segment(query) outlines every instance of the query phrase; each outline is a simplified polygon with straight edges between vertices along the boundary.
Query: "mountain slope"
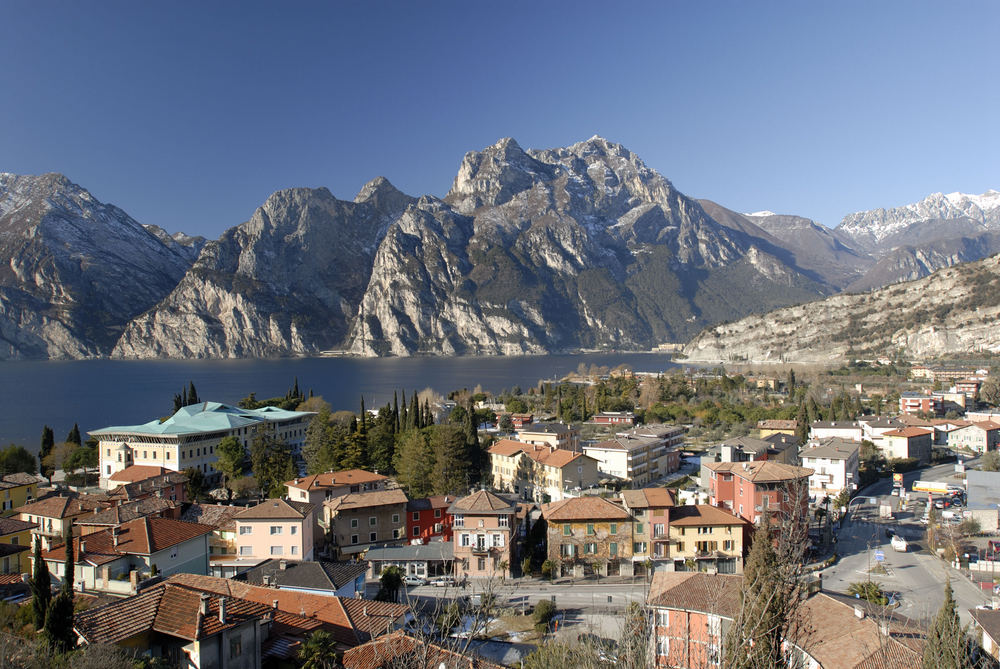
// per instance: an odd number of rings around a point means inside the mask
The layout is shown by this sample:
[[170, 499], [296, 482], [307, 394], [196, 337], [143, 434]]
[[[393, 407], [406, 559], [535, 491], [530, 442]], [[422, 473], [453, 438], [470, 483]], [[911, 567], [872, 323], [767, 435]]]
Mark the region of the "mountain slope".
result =
[[413, 201], [381, 177], [364, 186], [354, 202], [338, 200], [326, 189], [291, 189], [276, 192], [243, 224], [227, 231], [219, 240], [207, 243], [189, 272], [162, 302], [130, 323], [112, 352], [113, 357], [136, 358], [162, 357], [227, 358], [313, 354], [335, 347], [342, 341], [369, 279], [374, 252], [389, 222]]
[[893, 356], [901, 348], [914, 357], [934, 357], [947, 352], [1000, 351], [1000, 255], [941, 270], [925, 278], [884, 288], [867, 294], [834, 296], [823, 300], [781, 309], [706, 329], [685, 346], [684, 353], [691, 362], [749, 361], [754, 362], [837, 362], [854, 357]]
[[28, 177], [0, 172], [0, 300], [0, 359], [35, 358], [79, 358], [107, 354], [130, 319], [154, 305], [174, 287], [190, 265], [190, 257], [174, 239], [168, 245], [118, 208], [98, 201], [88, 192], [57, 173]]

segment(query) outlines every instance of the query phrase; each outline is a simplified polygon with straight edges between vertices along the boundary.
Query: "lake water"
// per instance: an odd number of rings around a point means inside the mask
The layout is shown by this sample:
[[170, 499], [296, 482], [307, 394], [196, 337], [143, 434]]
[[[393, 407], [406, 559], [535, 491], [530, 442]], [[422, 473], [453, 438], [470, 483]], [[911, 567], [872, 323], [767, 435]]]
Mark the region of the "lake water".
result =
[[624, 364], [636, 371], [657, 372], [674, 367], [669, 355], [648, 353], [596, 353], [590, 354], [507, 357], [429, 357], [372, 359], [324, 358], [264, 360], [130, 361], [106, 360], [26, 362], [0, 362], [0, 445], [19, 443], [36, 452], [43, 425], [52, 425], [57, 442], [65, 438], [75, 421], [85, 431], [113, 425], [142, 423], [172, 413], [173, 396], [193, 380], [200, 398], [234, 404], [253, 391], [261, 399], [285, 394], [296, 378], [304, 394], [311, 389], [337, 409], [358, 410], [362, 393], [368, 408], [377, 408], [392, 400], [393, 391], [405, 389], [408, 394], [430, 387], [442, 394], [479, 385], [486, 391], [497, 392], [519, 386], [526, 390], [542, 379], [558, 378], [577, 369], [580, 364], [612, 367]]

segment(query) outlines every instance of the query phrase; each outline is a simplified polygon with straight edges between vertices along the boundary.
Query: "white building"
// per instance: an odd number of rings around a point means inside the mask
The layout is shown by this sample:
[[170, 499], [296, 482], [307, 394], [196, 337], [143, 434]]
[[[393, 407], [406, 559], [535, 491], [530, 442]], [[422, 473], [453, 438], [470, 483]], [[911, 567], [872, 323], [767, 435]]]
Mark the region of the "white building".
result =
[[680, 468], [680, 456], [678, 448], [683, 439], [684, 431], [682, 427], [656, 424], [637, 427], [626, 432], [619, 433], [612, 439], [583, 447], [584, 453], [598, 461], [598, 468], [602, 473], [625, 480], [631, 481], [633, 485], [642, 486]]
[[860, 423], [856, 421], [814, 421], [810, 426], [810, 431], [809, 436], [810, 440], [834, 437], [860, 442], [863, 438], [863, 429]]
[[835, 497], [845, 489], [854, 490], [858, 480], [860, 457], [860, 443], [835, 437], [831, 437], [819, 440], [810, 441], [800, 454], [802, 466], [815, 471], [809, 478], [809, 495], [821, 500], [825, 496]]
[[215, 402], [205, 402], [182, 408], [165, 421], [155, 419], [145, 424], [102, 428], [88, 433], [99, 440], [100, 472], [100, 485], [105, 488], [109, 477], [131, 465], [155, 466], [174, 471], [183, 471], [190, 468], [200, 469], [207, 477], [215, 476], [217, 457], [214, 449], [222, 439], [233, 435], [246, 446], [250, 445], [258, 429], [266, 425], [274, 430], [276, 438], [289, 444], [293, 452], [297, 456], [305, 439], [306, 429], [314, 412], [287, 411], [276, 407], [265, 407], [253, 410], [234, 407]]

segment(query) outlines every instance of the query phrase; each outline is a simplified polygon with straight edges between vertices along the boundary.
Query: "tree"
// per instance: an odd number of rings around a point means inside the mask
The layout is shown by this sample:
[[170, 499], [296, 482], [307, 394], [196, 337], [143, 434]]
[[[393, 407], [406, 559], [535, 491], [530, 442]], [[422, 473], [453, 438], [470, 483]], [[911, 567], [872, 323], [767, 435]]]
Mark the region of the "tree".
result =
[[870, 602], [876, 604], [883, 606], [887, 605], [889, 601], [880, 583], [873, 581], [858, 581], [850, 584], [847, 591], [848, 595], [853, 595]]
[[51, 601], [51, 579], [47, 564], [42, 558], [41, 537], [35, 537], [33, 575], [30, 584], [32, 595], [32, 608], [34, 623], [36, 631], [40, 630], [44, 627], [46, 615]]
[[73, 427], [67, 436], [66, 442], [75, 444], [81, 447], [82, 443], [82, 440], [78, 425], [75, 422]]
[[394, 465], [399, 483], [406, 487], [411, 498], [423, 498], [433, 493], [432, 474], [435, 468], [434, 452], [425, 433], [418, 429], [411, 429], [401, 433], [394, 456]]
[[387, 474], [393, 472], [392, 463], [395, 447], [395, 420], [391, 408], [388, 404], [380, 409], [377, 417], [367, 433], [368, 455], [368, 463], [371, 468], [383, 474]]
[[316, 415], [311, 419], [306, 431], [304, 443], [301, 450], [307, 471], [311, 474], [325, 472], [324, 464], [321, 460], [322, 453], [329, 437], [329, 432], [331, 416], [331, 408], [327, 405], [319, 408]]
[[43, 428], [41, 439], [39, 454], [39, 462], [50, 453], [54, 444], [54, 435], [53, 430], [50, 426], [46, 425]]
[[389, 566], [383, 569], [379, 579], [380, 583], [380, 587], [376, 599], [381, 601], [398, 602], [399, 592], [403, 584], [403, 573], [401, 568], [397, 566]]
[[184, 470], [184, 473], [187, 478], [185, 485], [185, 495], [188, 501], [193, 502], [197, 502], [204, 498], [206, 493], [205, 488], [205, 479], [201, 469], [195, 467], [191, 467]]
[[187, 405], [192, 405], [202, 403], [199, 397], [192, 379], [189, 383], [189, 387], [187, 393]]
[[0, 451], [0, 475], [4, 475], [21, 472], [34, 474], [36, 471], [36, 460], [34, 456], [23, 447], [17, 445], [11, 444]]
[[945, 586], [943, 602], [928, 632], [924, 649], [922, 669], [962, 669], [972, 666], [971, 655], [971, 644], [967, 627], [962, 626], [957, 612], [950, 581]]
[[241, 441], [234, 436], [227, 436], [221, 440], [216, 449], [217, 461], [216, 466], [224, 478], [224, 484], [230, 492], [230, 498], [233, 491], [231, 483], [245, 474], [246, 450]]
[[71, 518], [67, 524], [64, 533], [65, 558], [64, 559], [64, 573], [61, 593], [66, 595], [72, 604], [74, 595], [75, 567], [75, 556], [73, 548], [73, 523]]
[[83, 445], [74, 449], [65, 460], [63, 464], [63, 469], [70, 473], [74, 472], [78, 469], [92, 469], [99, 466], [99, 455], [96, 449], [88, 446]]
[[63, 590], [52, 601], [46, 613], [43, 634], [51, 649], [58, 653], [66, 653], [74, 646], [75, 634], [73, 630], [73, 623], [74, 613], [72, 596]]
[[79, 445], [75, 443], [67, 442], [58, 442], [53, 447], [49, 454], [43, 460], [43, 466], [46, 471], [64, 470], [64, 463], [66, 460]]
[[459, 426], [440, 424], [425, 428], [424, 432], [428, 435], [430, 447], [433, 452], [434, 463], [431, 478], [433, 494], [456, 494], [467, 489], [471, 470], [468, 454], [467, 436]]
[[992, 450], [993, 451], [988, 451], [983, 454], [980, 459], [980, 470], [993, 472], [1000, 471], [1000, 451]]
[[501, 432], [505, 433], [509, 433], [514, 431], [513, 421], [509, 413], [504, 413], [506, 414], [501, 415], [498, 422], [498, 427]]
[[250, 458], [253, 474], [263, 494], [267, 497], [281, 497], [284, 492], [284, 482], [294, 477], [297, 473], [293, 462], [291, 450], [287, 443], [277, 438], [272, 428], [261, 426], [255, 435], [250, 447]]
[[1000, 378], [995, 378], [991, 375], [981, 386], [979, 392], [979, 397], [982, 402], [994, 407], [1000, 405]]
[[298, 655], [302, 663], [302, 669], [334, 669], [337, 665], [336, 659], [337, 653], [337, 642], [329, 632], [320, 629], [313, 632], [300, 647]]

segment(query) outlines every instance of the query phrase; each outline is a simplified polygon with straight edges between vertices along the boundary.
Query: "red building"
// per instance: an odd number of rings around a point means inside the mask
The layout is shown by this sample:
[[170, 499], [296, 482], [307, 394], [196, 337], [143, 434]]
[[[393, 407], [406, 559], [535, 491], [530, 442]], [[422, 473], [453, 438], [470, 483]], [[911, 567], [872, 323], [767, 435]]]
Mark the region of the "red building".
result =
[[591, 422], [598, 424], [623, 425], [631, 426], [635, 424], [635, 416], [633, 412], [629, 411], [621, 411], [617, 412], [603, 412], [596, 414], [592, 417]]
[[916, 413], [937, 414], [942, 413], [942, 398], [932, 395], [926, 395], [914, 392], [905, 392], [901, 394], [899, 401], [899, 413], [918, 414]]
[[415, 539], [419, 539], [424, 543], [434, 540], [452, 541], [452, 516], [448, 512], [448, 507], [456, 500], [452, 496], [433, 496], [426, 498], [411, 500], [407, 503], [406, 524], [407, 537], [411, 542]]
[[513, 413], [511, 416], [512, 423], [515, 429], [520, 429], [532, 423], [533, 421], [533, 415], [529, 413]]
[[765, 508], [773, 514], [790, 515], [798, 503], [798, 513], [806, 514], [808, 506], [808, 478], [815, 470], [766, 460], [765, 461], [708, 463], [705, 467], [710, 471], [709, 486], [711, 504], [724, 507], [752, 523], [756, 523]]

